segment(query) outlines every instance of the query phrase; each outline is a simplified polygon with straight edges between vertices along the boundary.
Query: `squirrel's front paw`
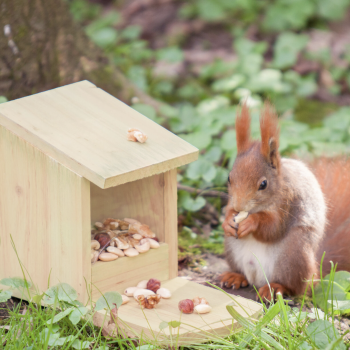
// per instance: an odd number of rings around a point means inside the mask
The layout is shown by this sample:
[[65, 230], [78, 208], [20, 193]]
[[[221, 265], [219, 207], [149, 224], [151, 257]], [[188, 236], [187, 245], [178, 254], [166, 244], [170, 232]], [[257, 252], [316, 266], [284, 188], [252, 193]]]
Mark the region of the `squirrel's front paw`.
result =
[[239, 289], [240, 287], [244, 287], [248, 286], [248, 282], [245, 277], [244, 275], [238, 273], [230, 272], [225, 272], [220, 276], [221, 286], [224, 287], [235, 289]]
[[233, 217], [229, 218], [226, 218], [222, 225], [222, 227], [226, 236], [233, 236], [237, 238], [238, 237], [237, 234], [238, 225], [234, 222]]
[[253, 214], [251, 214], [245, 219], [241, 222], [239, 224], [237, 234], [238, 238], [242, 238], [248, 235], [248, 234], [256, 232], [259, 223], [255, 215]]

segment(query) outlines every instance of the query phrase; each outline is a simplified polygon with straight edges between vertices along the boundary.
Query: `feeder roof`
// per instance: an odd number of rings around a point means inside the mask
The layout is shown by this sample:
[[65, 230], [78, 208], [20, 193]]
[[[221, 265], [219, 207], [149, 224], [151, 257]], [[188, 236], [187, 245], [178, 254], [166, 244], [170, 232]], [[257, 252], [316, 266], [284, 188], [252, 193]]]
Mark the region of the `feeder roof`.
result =
[[[170, 170], [191, 162], [198, 158], [198, 149], [188, 143], [111, 95], [87, 81], [83, 81], [9, 102], [0, 105], [0, 124], [8, 129], [63, 165], [102, 188], [107, 188]], [[148, 137], [146, 143], [128, 141], [126, 135], [129, 128], [141, 129]]]

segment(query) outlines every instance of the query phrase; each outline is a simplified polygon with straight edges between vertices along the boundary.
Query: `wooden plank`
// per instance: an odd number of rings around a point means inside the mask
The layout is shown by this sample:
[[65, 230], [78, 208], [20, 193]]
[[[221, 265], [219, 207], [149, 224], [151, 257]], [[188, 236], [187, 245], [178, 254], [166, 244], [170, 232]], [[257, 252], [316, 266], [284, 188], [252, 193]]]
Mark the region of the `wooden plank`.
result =
[[[238, 326], [238, 322], [231, 317], [226, 308], [227, 305], [234, 302], [234, 307], [242, 316], [255, 318], [262, 310], [262, 306], [256, 302], [236, 296], [232, 295], [232, 299], [227, 295], [215, 289], [191, 282], [178, 277], [161, 284], [162, 286], [169, 289], [172, 293], [171, 299], [162, 299], [155, 309], [150, 310], [146, 309], [142, 310], [134, 299], [119, 308], [118, 315], [120, 320], [119, 324], [127, 335], [140, 337], [144, 340], [161, 342], [168, 345], [171, 343], [186, 344], [200, 343], [209, 339], [213, 339], [217, 336], [224, 336], [229, 334]], [[207, 314], [181, 314], [177, 307], [180, 300], [193, 298], [197, 296], [206, 298], [212, 307], [212, 311]], [[172, 329], [166, 328], [162, 331], [159, 330], [159, 326], [162, 321], [180, 321], [181, 324], [179, 328]], [[104, 319], [110, 320], [108, 314], [103, 311], [95, 314], [94, 319], [94, 323], [100, 327], [103, 323]]]
[[170, 248], [169, 251], [169, 278], [171, 279], [177, 277], [178, 273], [178, 237], [177, 214], [177, 169], [174, 169], [164, 173], [164, 220], [163, 218], [164, 226], [164, 242], [168, 243]]
[[138, 282], [145, 279], [156, 278], [162, 281], [165, 281], [169, 279], [169, 259], [168, 261], [169, 248], [167, 244], [163, 243], [158, 249], [152, 249], [147, 252], [134, 257], [122, 257], [110, 262], [102, 262], [100, 261], [92, 265], [92, 282], [93, 286], [92, 299], [95, 301], [103, 294], [109, 291], [119, 291], [121, 294], [127, 287], [136, 286]]
[[138, 220], [142, 223], [149, 225], [151, 229], [155, 232], [160, 241], [164, 242], [164, 178], [164, 174], [159, 174], [136, 181], [106, 189], [101, 189], [93, 184], [91, 184], [91, 214], [92, 224], [97, 221], [101, 221], [109, 217], [120, 219], [127, 218], [133, 218]]
[[[87, 81], [83, 81], [9, 102], [0, 105], [0, 124], [7, 128], [59, 162], [103, 189], [170, 170], [196, 160], [198, 156], [198, 150], [194, 147], [151, 120], [142, 115], [122, 102]], [[149, 137], [146, 143], [142, 144], [127, 141], [126, 136], [127, 129], [132, 127], [142, 129]]]
[[[90, 182], [71, 171], [1, 126], [0, 127], [0, 191], [1, 195], [0, 206], [0, 230], [1, 234], [0, 253], [0, 278], [22, 276], [19, 259], [35, 284], [39, 292], [46, 291], [49, 279], [51, 286], [61, 282], [67, 282], [76, 289], [81, 301], [87, 301], [85, 281], [91, 283], [90, 252]], [[11, 235], [18, 254], [17, 258], [11, 243]]]

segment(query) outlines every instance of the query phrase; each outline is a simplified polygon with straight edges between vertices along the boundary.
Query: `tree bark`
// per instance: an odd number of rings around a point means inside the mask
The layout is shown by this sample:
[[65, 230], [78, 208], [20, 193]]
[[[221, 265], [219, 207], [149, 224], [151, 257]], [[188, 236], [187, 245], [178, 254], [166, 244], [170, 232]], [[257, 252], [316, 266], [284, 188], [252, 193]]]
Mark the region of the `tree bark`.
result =
[[161, 104], [136, 87], [115, 67], [110, 63], [101, 50], [94, 45], [86, 36], [84, 32], [72, 18], [69, 12], [68, 5], [65, 0], [0, 0], [0, 94], [11, 100], [64, 85], [87, 79], [103, 89], [127, 103], [135, 96], [142, 102], [147, 103], [158, 109]]

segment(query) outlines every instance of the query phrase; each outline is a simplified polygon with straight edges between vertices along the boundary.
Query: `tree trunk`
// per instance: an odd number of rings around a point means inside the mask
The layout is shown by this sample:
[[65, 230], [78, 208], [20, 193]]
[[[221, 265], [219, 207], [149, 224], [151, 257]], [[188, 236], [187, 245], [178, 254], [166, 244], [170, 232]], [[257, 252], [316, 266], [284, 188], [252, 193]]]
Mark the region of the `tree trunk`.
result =
[[133, 85], [119, 70], [112, 66], [102, 52], [86, 37], [84, 32], [71, 17], [66, 1], [62, 0], [0, 0], [0, 94], [11, 100], [64, 85], [87, 79], [128, 104], [133, 96], [137, 96], [141, 101], [152, 105], [158, 109], [159, 103]]

